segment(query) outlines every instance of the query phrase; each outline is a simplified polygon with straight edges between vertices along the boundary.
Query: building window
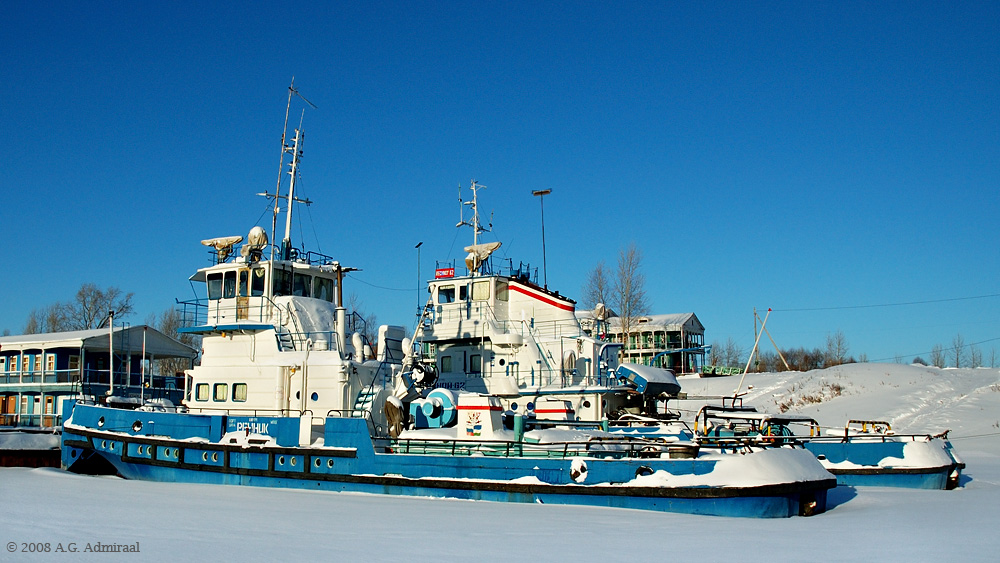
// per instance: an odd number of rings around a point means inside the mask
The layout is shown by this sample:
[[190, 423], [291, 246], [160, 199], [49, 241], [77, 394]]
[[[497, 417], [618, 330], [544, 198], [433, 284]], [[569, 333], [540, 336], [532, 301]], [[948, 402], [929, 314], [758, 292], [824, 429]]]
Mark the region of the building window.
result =
[[196, 385], [196, 392], [195, 397], [197, 401], [207, 401], [209, 398], [209, 385], [206, 383], [200, 383]]
[[224, 383], [216, 383], [214, 386], [214, 401], [223, 402], [227, 400], [228, 390], [228, 385]]
[[247, 399], [247, 383], [235, 383], [233, 387], [233, 396], [232, 400], [235, 402], [245, 402]]
[[34, 367], [33, 371], [37, 373], [42, 371], [42, 354], [35, 354], [33, 360]]
[[22, 356], [22, 367], [21, 371], [24, 373], [29, 373], [30, 363], [30, 356], [26, 354]]
[[51, 353], [46, 354], [46, 368], [45, 368], [47, 372], [54, 372], [56, 368], [56, 355]]
[[0, 371], [5, 372], [9, 371], [7, 366], [8, 366], [6, 357], [0, 357]]

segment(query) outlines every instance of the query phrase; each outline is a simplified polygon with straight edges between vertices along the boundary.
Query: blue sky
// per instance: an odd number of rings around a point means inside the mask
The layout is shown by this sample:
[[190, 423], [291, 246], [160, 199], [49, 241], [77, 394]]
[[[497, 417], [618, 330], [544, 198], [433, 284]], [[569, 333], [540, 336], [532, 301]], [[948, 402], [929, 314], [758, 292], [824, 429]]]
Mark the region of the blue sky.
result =
[[619, 249], [633, 240], [641, 250], [653, 313], [696, 312], [707, 328], [707, 340], [753, 344], [753, 308], [775, 308], [768, 325], [781, 347], [823, 346], [828, 333], [843, 330], [853, 355], [908, 360], [960, 335], [989, 354], [1000, 340], [1000, 5], [995, 2], [764, 2], [760, 3], [586, 2], [246, 2], [13, 2], [5, 8], [0, 112], [5, 253], [0, 329], [19, 333], [30, 309], [69, 299], [84, 281], [136, 292], [136, 324], [193, 294], [187, 277], [210, 258], [198, 241], [267, 224], [264, 200], [253, 194], [273, 189], [289, 79], [319, 108], [306, 111], [302, 193], [317, 203], [301, 214], [294, 238], [361, 269], [348, 286], [381, 321], [411, 326], [417, 299], [417, 241], [423, 277], [431, 276], [434, 260], [457, 258], [470, 233], [458, 230], [457, 188], [474, 178], [485, 185], [481, 208], [493, 212], [500, 256], [542, 265], [539, 205], [531, 190], [552, 189], [544, 204], [549, 287], [578, 298], [586, 275], [600, 259], [613, 265]]

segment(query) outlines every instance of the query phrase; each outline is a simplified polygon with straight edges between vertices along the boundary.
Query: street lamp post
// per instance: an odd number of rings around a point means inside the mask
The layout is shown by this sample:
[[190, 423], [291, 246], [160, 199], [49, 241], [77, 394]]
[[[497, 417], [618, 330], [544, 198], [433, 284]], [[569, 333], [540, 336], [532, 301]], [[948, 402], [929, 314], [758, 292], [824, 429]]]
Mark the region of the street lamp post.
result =
[[415, 248], [417, 251], [417, 292], [416, 296], [417, 306], [417, 314], [419, 317], [421, 312], [420, 293], [421, 282], [420, 269], [420, 248], [424, 242], [421, 241], [416, 244]]
[[547, 265], [545, 247], [544, 220], [544, 207], [543, 203], [544, 195], [550, 194], [552, 190], [550, 189], [545, 189], [543, 190], [538, 190], [532, 191], [533, 196], [537, 196], [540, 198], [541, 218], [542, 235], [543, 257], [543, 276], [545, 289], [547, 289]]

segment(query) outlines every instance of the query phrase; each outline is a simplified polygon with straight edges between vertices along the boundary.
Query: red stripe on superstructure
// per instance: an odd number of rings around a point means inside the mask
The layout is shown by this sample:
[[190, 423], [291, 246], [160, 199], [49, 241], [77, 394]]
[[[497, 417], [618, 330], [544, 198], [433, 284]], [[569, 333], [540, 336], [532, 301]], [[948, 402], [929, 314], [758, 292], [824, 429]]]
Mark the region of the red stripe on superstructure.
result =
[[551, 413], [557, 413], [561, 414], [572, 413], [576, 411], [569, 409], [537, 409], [533, 412], [538, 413], [542, 413], [546, 414]]
[[459, 410], [479, 410], [502, 411], [502, 407], [485, 405], [486, 406], [470, 405], [462, 405], [455, 407]]
[[575, 310], [574, 306], [568, 304], [560, 303], [542, 295], [529, 292], [529, 289], [512, 283], [508, 285], [509, 289], [530, 297], [537, 299], [547, 304], [552, 305], [560, 309], [572, 312]]

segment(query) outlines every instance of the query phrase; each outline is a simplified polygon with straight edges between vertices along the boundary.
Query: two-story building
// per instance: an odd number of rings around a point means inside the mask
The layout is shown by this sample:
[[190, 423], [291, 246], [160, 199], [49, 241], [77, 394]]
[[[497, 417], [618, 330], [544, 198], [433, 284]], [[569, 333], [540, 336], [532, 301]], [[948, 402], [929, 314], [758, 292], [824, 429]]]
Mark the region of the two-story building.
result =
[[614, 316], [599, 322], [590, 311], [578, 311], [577, 316], [585, 332], [609, 342], [623, 343], [619, 361], [636, 363], [671, 369], [679, 374], [688, 373], [698, 373], [705, 364], [706, 350], [704, 344], [705, 327], [694, 313], [646, 315], [637, 318], [635, 324], [626, 339], [623, 335], [622, 323], [620, 317]]
[[183, 358], [193, 361], [198, 351], [167, 336], [153, 328], [142, 325], [77, 331], [0, 337], [0, 426], [54, 427], [62, 423], [62, 399], [82, 395], [96, 399], [114, 397], [180, 399], [183, 389], [183, 374], [166, 374], [152, 373], [156, 359]]

